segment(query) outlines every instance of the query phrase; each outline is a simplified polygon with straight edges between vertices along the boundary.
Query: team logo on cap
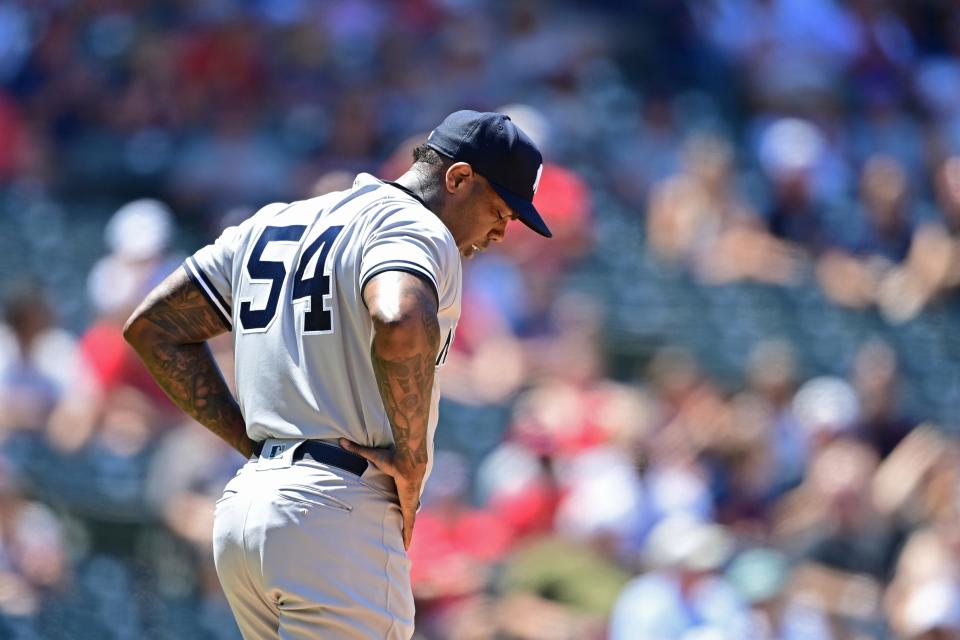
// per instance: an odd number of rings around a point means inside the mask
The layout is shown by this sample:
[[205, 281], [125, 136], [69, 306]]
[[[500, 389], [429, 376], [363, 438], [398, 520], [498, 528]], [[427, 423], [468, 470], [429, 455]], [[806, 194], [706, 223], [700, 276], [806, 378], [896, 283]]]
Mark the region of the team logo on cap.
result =
[[533, 193], [535, 194], [538, 188], [543, 168], [543, 164], [541, 163], [538, 169], [535, 180], [533, 186]]

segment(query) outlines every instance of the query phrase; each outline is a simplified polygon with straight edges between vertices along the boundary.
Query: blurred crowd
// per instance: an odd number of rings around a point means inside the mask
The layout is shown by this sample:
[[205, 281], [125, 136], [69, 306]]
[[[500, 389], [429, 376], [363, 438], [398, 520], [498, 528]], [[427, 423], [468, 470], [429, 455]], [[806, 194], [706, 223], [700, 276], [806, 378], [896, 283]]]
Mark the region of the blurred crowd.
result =
[[[599, 1], [367, 0], [125, 0], [0, 0], [0, 274], [3, 278], [0, 383], [0, 638], [238, 638], [214, 573], [210, 545], [213, 504], [242, 459], [171, 405], [125, 345], [120, 328], [136, 304], [188, 254], [267, 202], [293, 200], [349, 186], [359, 170], [394, 179], [409, 165], [411, 148], [448, 112], [463, 107], [504, 110], [539, 143], [546, 161], [536, 203], [556, 235], [549, 242], [516, 227], [504, 245], [465, 264], [464, 314], [440, 381], [444, 391], [435, 463], [411, 549], [419, 639], [960, 640], [960, 202], [960, 7], [945, 0], [616, 0]], [[211, 345], [229, 380], [232, 342], [225, 335]]]

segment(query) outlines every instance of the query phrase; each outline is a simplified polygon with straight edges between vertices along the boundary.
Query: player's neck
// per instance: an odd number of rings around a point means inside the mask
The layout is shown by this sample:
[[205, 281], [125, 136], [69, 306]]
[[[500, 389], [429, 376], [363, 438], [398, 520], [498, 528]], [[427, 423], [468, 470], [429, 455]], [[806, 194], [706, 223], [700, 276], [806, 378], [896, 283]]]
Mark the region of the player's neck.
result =
[[415, 171], [408, 171], [393, 182], [400, 185], [421, 201], [430, 211], [439, 216], [442, 207], [440, 190], [430, 183], [419, 173]]

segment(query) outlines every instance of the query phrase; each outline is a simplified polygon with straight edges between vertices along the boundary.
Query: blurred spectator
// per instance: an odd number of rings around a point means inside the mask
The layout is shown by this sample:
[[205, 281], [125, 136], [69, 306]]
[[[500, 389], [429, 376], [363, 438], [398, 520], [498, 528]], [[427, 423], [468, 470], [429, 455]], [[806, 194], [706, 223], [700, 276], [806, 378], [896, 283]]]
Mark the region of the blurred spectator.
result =
[[801, 248], [816, 256], [840, 241], [830, 223], [832, 211], [829, 195], [830, 187], [825, 183], [835, 168], [830, 166], [832, 153], [825, 135], [812, 123], [798, 118], [778, 118], [764, 127], [759, 140], [757, 153], [762, 166], [771, 182], [771, 202], [768, 210], [764, 213], [770, 233], [775, 237]]
[[746, 638], [747, 624], [746, 608], [735, 591], [720, 572], [733, 549], [733, 541], [722, 527], [684, 517], [674, 517], [665, 520], [650, 534], [644, 554], [648, 571], [628, 584], [618, 598], [610, 623], [610, 638], [677, 639], [693, 637], [694, 633], [713, 633], [722, 638]]
[[876, 458], [867, 446], [850, 439], [839, 439], [828, 445], [812, 460], [810, 471], [802, 486], [786, 498], [781, 506], [777, 541], [798, 558], [799, 564], [793, 571], [790, 586], [791, 597], [804, 609], [807, 622], [819, 624], [817, 616], [823, 616], [830, 634], [821, 637], [855, 638], [857, 633], [864, 633], [876, 638], [883, 628], [879, 620], [883, 584], [890, 578], [894, 559], [901, 543], [901, 531], [874, 503], [869, 485], [875, 470]]
[[182, 425], [165, 434], [150, 462], [145, 489], [147, 501], [164, 520], [171, 530], [193, 546], [202, 554], [204, 563], [212, 558], [208, 543], [212, 525], [211, 503], [219, 497], [226, 482], [233, 476], [238, 460], [230, 448], [193, 422]]
[[899, 542], [899, 531], [878, 509], [871, 498], [871, 482], [877, 466], [877, 457], [869, 447], [854, 440], [843, 438], [829, 443], [815, 455], [804, 483], [783, 501], [778, 533], [780, 540], [801, 557], [844, 574], [869, 576], [873, 581], [889, 579]]
[[595, 447], [578, 455], [565, 465], [562, 475], [563, 498], [556, 514], [555, 529], [570, 539], [587, 541], [627, 564], [639, 548], [643, 535], [650, 524], [650, 516], [647, 512], [642, 482], [634, 461], [627, 451], [610, 447]]
[[888, 345], [878, 340], [867, 342], [858, 352], [851, 377], [859, 399], [860, 411], [858, 430], [864, 439], [871, 444], [882, 458], [886, 458], [915, 425], [916, 421], [907, 416], [903, 407], [901, 374], [895, 351]]
[[785, 340], [772, 339], [758, 344], [750, 354], [747, 365], [747, 378], [748, 392], [765, 405], [764, 410], [768, 412], [769, 427], [764, 435], [770, 458], [765, 486], [775, 495], [794, 487], [801, 481], [809, 452], [809, 443], [792, 405], [797, 389], [799, 372], [795, 348]]
[[710, 444], [717, 428], [723, 428], [720, 424], [727, 415], [723, 400], [710, 379], [701, 372], [697, 363], [689, 353], [681, 349], [668, 347], [657, 353], [650, 365], [649, 372], [653, 392], [659, 403], [659, 425], [655, 436], [651, 438], [644, 476], [649, 510], [657, 521], [672, 515], [685, 515], [700, 519], [711, 519], [715, 511], [714, 497], [710, 487], [709, 470], [700, 455]]
[[609, 383], [592, 391], [586, 403], [601, 434], [597, 442], [575, 448], [560, 456], [557, 473], [561, 494], [554, 525], [556, 531], [570, 539], [587, 542], [619, 561], [622, 566], [632, 566], [633, 561], [652, 522], [647, 503], [648, 499], [640, 471], [646, 463], [646, 448], [654, 426], [655, 410], [652, 399], [629, 386]]
[[957, 594], [960, 565], [957, 561], [960, 542], [957, 524], [960, 520], [960, 486], [957, 469], [958, 451], [956, 441], [946, 441], [940, 434], [926, 426], [921, 426], [907, 437], [883, 464], [874, 484], [874, 495], [883, 508], [894, 513], [905, 522], [926, 522], [911, 534], [904, 545], [897, 563], [896, 572], [886, 594], [885, 604], [892, 629], [902, 638], [960, 638], [960, 627], [957, 616]]
[[799, 388], [792, 401], [792, 409], [808, 443], [812, 454], [816, 454], [837, 439], [853, 435], [860, 413], [859, 401], [852, 386], [843, 379], [830, 376], [821, 376], [808, 381]]
[[164, 204], [156, 200], [141, 199], [127, 203], [115, 212], [107, 224], [105, 231], [105, 240], [110, 253], [97, 262], [90, 274], [88, 282], [88, 293], [96, 308], [104, 316], [118, 315], [135, 305], [178, 264], [175, 256], [169, 254], [170, 246], [176, 232], [175, 222], [171, 210]]
[[760, 547], [747, 550], [739, 554], [729, 566], [724, 574], [750, 608], [750, 615], [745, 636], [757, 640], [827, 640], [833, 638], [827, 618], [817, 607], [804, 604], [802, 600], [791, 596], [789, 588], [792, 567], [784, 554], [773, 549]]
[[960, 229], [960, 157], [952, 156], [943, 161], [937, 168], [934, 178], [934, 190], [940, 214], [939, 220], [924, 220], [917, 229], [908, 254], [903, 264], [892, 270], [882, 284], [879, 293], [879, 302], [885, 317], [894, 322], [902, 322], [912, 319], [929, 303], [947, 295], [960, 283], [956, 257], [958, 244], [957, 234]]
[[711, 37], [721, 50], [741, 65], [752, 98], [762, 104], [785, 106], [829, 100], [847, 67], [863, 45], [856, 22], [845, 7], [829, 0], [721, 0], [714, 11], [704, 9], [699, 12]]
[[180, 258], [170, 252], [170, 244], [175, 228], [172, 213], [164, 204], [154, 200], [142, 199], [125, 204], [110, 219], [105, 232], [110, 254], [100, 259], [88, 277], [89, 294], [98, 312], [98, 317], [82, 336], [80, 342], [81, 351], [103, 393], [109, 393], [120, 387], [129, 386], [139, 391], [152, 401], [160, 411], [172, 413], [175, 409], [164, 393], [154, 382], [122, 337], [123, 324], [145, 295], [179, 265]]
[[855, 224], [846, 223], [849, 230], [847, 240], [840, 239], [823, 255], [817, 266], [819, 283], [829, 298], [838, 304], [860, 307], [872, 304], [876, 301], [880, 284], [891, 268], [903, 262], [910, 253], [916, 222], [908, 212], [910, 205], [908, 198], [907, 177], [901, 164], [893, 156], [871, 156], [864, 165], [860, 182], [862, 210], [858, 216], [850, 216]]
[[478, 481], [483, 497], [492, 510], [513, 527], [515, 535], [519, 537], [543, 534], [552, 530], [561, 495], [556, 466], [559, 461], [596, 441], [598, 434], [592, 427], [584, 405], [584, 397], [579, 389], [560, 382], [544, 384], [530, 391], [517, 403], [511, 428], [514, 440], [505, 442], [488, 455], [478, 470]]
[[745, 201], [735, 192], [732, 151], [727, 142], [717, 137], [703, 135], [690, 138], [685, 146], [683, 171], [654, 185], [651, 192], [647, 222], [647, 238], [651, 249], [662, 261], [683, 263], [700, 279], [709, 283], [719, 283], [747, 279], [783, 284], [793, 283], [798, 277], [796, 259], [787, 246], [759, 231], [756, 215]]
[[0, 414], [0, 432], [6, 433], [11, 429], [38, 430], [43, 427], [54, 408], [75, 378], [83, 376], [75, 339], [55, 324], [53, 309], [36, 282], [21, 282], [10, 285], [4, 300], [4, 325], [0, 327], [0, 406], [3, 410]]
[[22, 494], [9, 464], [4, 459], [0, 465], [0, 582], [4, 586], [0, 592], [0, 614], [14, 618], [32, 618], [41, 612], [46, 600], [68, 585], [70, 574], [64, 529], [59, 520], [46, 506], [25, 498]]
[[497, 611], [500, 628], [507, 637], [535, 640], [575, 637], [593, 640], [601, 638], [618, 593], [629, 576], [607, 556], [588, 545], [557, 538], [543, 538], [520, 546], [507, 558], [498, 585], [502, 599]]
[[610, 175], [610, 189], [634, 210], [641, 211], [649, 197], [652, 186], [678, 170], [682, 164], [680, 150], [682, 135], [675, 110], [668, 97], [663, 95], [651, 95], [638, 105], [630, 104], [631, 109], [623, 115], [616, 132], [609, 136], [607, 143], [608, 160], [605, 167]]

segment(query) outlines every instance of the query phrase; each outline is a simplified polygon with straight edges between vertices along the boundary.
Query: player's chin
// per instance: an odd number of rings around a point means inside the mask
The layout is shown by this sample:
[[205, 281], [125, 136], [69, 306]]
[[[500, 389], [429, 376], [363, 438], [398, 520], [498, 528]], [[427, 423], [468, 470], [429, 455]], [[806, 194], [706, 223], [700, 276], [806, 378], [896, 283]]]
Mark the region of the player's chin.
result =
[[485, 242], [483, 243], [473, 243], [467, 247], [461, 249], [461, 256], [468, 259], [474, 257], [479, 254], [484, 252], [487, 248], [489, 243]]

